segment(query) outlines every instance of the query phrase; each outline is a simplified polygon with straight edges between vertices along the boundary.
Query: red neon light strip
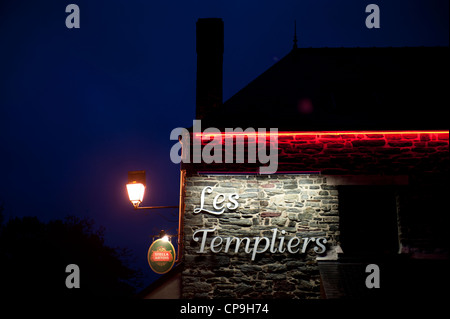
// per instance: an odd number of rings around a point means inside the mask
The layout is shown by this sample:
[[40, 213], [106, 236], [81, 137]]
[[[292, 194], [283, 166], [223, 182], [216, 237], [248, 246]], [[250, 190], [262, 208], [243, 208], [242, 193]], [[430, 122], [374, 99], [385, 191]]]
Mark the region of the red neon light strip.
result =
[[[243, 172], [237, 171], [198, 171], [197, 173], [201, 175], [253, 175], [258, 172], [254, 171], [241, 171]], [[302, 175], [320, 175], [322, 171], [277, 171], [277, 172], [273, 174], [282, 174], [289, 175], [293, 174]]]
[[[336, 136], [341, 135], [371, 135], [376, 134], [389, 135], [412, 134], [449, 134], [449, 130], [445, 131], [306, 131], [302, 132], [298, 131], [284, 132], [278, 132], [277, 135], [280, 136], [301, 136], [324, 135], [332, 135]], [[241, 136], [241, 135], [250, 137], [255, 136], [255, 137], [260, 136], [258, 132], [251, 133], [239, 132], [223, 132], [219, 133], [195, 133], [194, 137], [203, 137], [201, 138], [213, 137], [219, 135], [223, 137], [230, 136]], [[271, 135], [271, 131], [265, 133], [261, 133], [261, 135]]]

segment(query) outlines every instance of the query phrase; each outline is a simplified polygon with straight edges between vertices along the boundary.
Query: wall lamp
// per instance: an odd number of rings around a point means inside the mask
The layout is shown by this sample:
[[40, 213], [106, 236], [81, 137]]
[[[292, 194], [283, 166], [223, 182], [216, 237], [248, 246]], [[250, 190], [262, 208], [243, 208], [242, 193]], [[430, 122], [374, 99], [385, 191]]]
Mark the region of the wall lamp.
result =
[[153, 241], [155, 241], [155, 237], [157, 239], [163, 239], [161, 240], [172, 242], [172, 238], [177, 237], [179, 236], [177, 235], [170, 235], [164, 230], [162, 230], [156, 235], [151, 236]]
[[128, 171], [128, 184], [126, 184], [129, 199], [133, 205], [134, 209], [154, 209], [175, 208], [179, 208], [179, 206], [159, 206], [143, 207], [139, 206], [143, 200], [146, 186], [146, 182], [145, 171], [141, 170], [142, 171]]

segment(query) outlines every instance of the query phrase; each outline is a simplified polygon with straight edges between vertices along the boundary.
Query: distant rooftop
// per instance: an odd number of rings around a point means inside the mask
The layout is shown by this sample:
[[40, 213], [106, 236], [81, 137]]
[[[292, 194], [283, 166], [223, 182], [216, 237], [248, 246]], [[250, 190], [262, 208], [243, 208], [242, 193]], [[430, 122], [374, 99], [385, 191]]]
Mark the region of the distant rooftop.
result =
[[294, 48], [287, 55], [251, 82], [228, 100], [219, 108], [213, 111], [203, 119], [204, 125], [217, 128], [234, 127], [267, 127], [276, 127], [280, 130], [306, 131], [311, 130], [360, 130], [439, 129], [448, 128], [448, 122], [445, 115], [449, 104], [449, 47], [366, 48]]

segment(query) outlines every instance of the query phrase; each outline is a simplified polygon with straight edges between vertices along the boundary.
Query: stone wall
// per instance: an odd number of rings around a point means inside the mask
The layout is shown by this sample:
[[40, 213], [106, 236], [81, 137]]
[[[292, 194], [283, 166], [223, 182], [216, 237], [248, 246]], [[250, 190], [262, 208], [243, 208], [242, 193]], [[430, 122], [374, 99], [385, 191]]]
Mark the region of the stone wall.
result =
[[[279, 135], [277, 150], [279, 162], [277, 175], [256, 175], [261, 163], [183, 163], [181, 168], [187, 172], [184, 190], [183, 251], [182, 298], [320, 298], [320, 278], [316, 258], [335, 258], [340, 238], [338, 188], [331, 178], [354, 176], [376, 176], [387, 182], [390, 177], [407, 177], [407, 183], [398, 189], [397, 198], [398, 228], [401, 253], [417, 258], [439, 258], [444, 254], [448, 257], [449, 250], [445, 227], [448, 223], [448, 214], [443, 214], [442, 200], [448, 193], [449, 133], [383, 133], [295, 134]], [[253, 244], [257, 238], [273, 238], [275, 243], [269, 250], [280, 245], [282, 236], [285, 244], [293, 238], [301, 238], [300, 248], [307, 239], [327, 238], [327, 255], [317, 254], [317, 245], [307, 245], [304, 253], [274, 252], [267, 251], [255, 255], [253, 261], [251, 252], [245, 253], [244, 240], [236, 253], [233, 245], [226, 249], [226, 243], [234, 238], [249, 238]], [[205, 187], [211, 187], [212, 193], [205, 196], [205, 209], [214, 211], [213, 198], [220, 193], [226, 195], [219, 198], [219, 202], [228, 203], [228, 195], [238, 193], [238, 209], [227, 209], [220, 216], [203, 212], [194, 214], [201, 204], [201, 195]], [[203, 234], [207, 234], [204, 252], [200, 252]], [[322, 173], [305, 175], [298, 173], [305, 171]], [[250, 175], [233, 175], [228, 172], [233, 172]], [[211, 232], [200, 232], [208, 228]], [[225, 175], [213, 174], [220, 172]]]
[[[320, 175], [285, 175], [264, 176], [256, 175], [222, 175], [216, 176], [196, 175], [185, 178], [184, 251], [184, 269], [182, 275], [182, 298], [320, 298], [320, 278], [316, 258], [322, 250], [310, 239], [327, 238], [327, 251], [320, 256], [329, 255], [339, 241], [338, 218], [338, 203], [336, 186], [327, 185], [326, 178]], [[230, 194], [237, 193], [239, 206], [234, 210], [226, 209], [220, 216], [203, 212], [194, 215], [194, 210], [200, 207], [201, 192], [208, 186], [212, 188], [212, 194], [205, 193], [204, 209], [215, 211], [212, 202], [214, 197], [221, 192], [226, 198]], [[246, 254], [243, 243], [236, 254], [233, 244], [226, 253], [225, 238], [251, 238], [250, 251], [256, 238], [276, 239], [268, 251], [256, 254], [253, 261], [251, 252]], [[292, 244], [300, 242], [297, 253], [289, 253], [285, 246], [294, 236], [300, 240], [292, 240]], [[203, 229], [215, 229], [215, 231], [207, 234], [204, 252], [200, 253], [203, 233], [198, 231]], [[216, 236], [223, 238], [215, 241], [213, 247], [217, 252], [211, 252], [211, 241]], [[285, 251], [280, 253], [277, 249], [282, 244]], [[308, 244], [302, 254], [303, 246], [309, 237]], [[258, 249], [263, 250], [265, 243]], [[276, 253], [269, 252], [273, 248]], [[292, 245], [291, 250], [295, 251]]]

